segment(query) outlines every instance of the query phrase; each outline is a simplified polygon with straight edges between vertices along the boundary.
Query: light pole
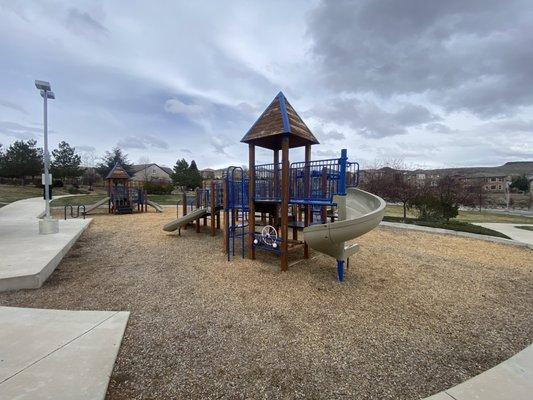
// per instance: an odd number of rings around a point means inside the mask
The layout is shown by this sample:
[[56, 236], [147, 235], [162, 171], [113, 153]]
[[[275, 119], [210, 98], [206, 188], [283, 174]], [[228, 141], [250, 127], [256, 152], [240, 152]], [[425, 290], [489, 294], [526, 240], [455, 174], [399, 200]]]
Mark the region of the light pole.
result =
[[36, 88], [40, 91], [41, 97], [43, 97], [43, 110], [44, 114], [43, 118], [44, 130], [44, 172], [45, 206], [45, 217], [39, 221], [39, 232], [42, 234], [46, 234], [57, 233], [59, 230], [59, 226], [58, 221], [51, 218], [50, 211], [50, 193], [49, 189], [51, 184], [50, 179], [49, 168], [50, 158], [48, 148], [47, 110], [47, 99], [55, 99], [55, 96], [51, 89], [50, 83], [45, 81], [36, 80], [35, 83]]

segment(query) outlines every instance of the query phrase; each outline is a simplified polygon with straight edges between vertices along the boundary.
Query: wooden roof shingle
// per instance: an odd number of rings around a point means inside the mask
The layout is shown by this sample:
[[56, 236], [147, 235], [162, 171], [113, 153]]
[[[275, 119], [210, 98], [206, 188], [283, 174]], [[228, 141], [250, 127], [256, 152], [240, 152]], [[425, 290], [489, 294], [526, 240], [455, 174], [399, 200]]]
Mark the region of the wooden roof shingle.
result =
[[319, 142], [288, 101], [281, 91], [265, 110], [241, 140], [241, 142], [253, 144], [262, 147], [277, 150], [281, 148], [281, 142], [282, 138], [286, 133], [289, 137], [289, 148], [298, 147], [308, 145], [318, 144]]
[[130, 175], [127, 172], [122, 166], [122, 165], [117, 162], [105, 178], [105, 180], [114, 179], [131, 179]]

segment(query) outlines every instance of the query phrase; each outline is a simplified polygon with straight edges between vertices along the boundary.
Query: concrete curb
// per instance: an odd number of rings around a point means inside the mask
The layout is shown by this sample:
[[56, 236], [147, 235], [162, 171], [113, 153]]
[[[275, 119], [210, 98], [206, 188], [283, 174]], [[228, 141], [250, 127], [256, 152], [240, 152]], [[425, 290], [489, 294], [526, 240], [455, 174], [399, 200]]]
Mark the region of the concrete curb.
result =
[[434, 228], [416, 225], [382, 221], [379, 226], [386, 229], [404, 229], [428, 233], [463, 237], [467, 238], [474, 239], [520, 247], [524, 247], [533, 250], [533, 245], [514, 240], [483, 235], [465, 232], [449, 230], [438, 228]]
[[466, 381], [451, 388], [426, 398], [425, 400], [471, 400], [475, 399], [490, 400], [512, 399], [515, 400], [529, 400], [533, 391], [533, 345], [530, 345], [520, 352], [492, 368]]

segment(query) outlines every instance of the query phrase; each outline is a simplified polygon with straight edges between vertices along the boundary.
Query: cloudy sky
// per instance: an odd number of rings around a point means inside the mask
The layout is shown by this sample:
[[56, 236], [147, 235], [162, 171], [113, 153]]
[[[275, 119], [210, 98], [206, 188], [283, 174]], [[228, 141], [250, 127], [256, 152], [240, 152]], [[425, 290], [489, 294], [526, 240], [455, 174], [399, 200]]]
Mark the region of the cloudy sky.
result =
[[[238, 141], [280, 89], [322, 143], [314, 149], [314, 158], [337, 156], [341, 148], [348, 148], [350, 158], [371, 166], [378, 160], [402, 160], [411, 167], [494, 165], [517, 160], [533, 160], [533, 3], [529, 1], [423, 1], [242, 1], [228, 2], [160, 1], [30, 1], [0, 0], [0, 142], [5, 146], [15, 140], [34, 138], [42, 144], [42, 104], [33, 83], [35, 79], [50, 80], [57, 97], [49, 108], [52, 147], [64, 139], [87, 154], [99, 155], [117, 145], [123, 148], [134, 162], [145, 159], [171, 166], [178, 158], [195, 159], [201, 168], [246, 164], [247, 147]], [[258, 155], [260, 161], [271, 161], [266, 150]], [[301, 151], [291, 153], [292, 160], [300, 159]]]

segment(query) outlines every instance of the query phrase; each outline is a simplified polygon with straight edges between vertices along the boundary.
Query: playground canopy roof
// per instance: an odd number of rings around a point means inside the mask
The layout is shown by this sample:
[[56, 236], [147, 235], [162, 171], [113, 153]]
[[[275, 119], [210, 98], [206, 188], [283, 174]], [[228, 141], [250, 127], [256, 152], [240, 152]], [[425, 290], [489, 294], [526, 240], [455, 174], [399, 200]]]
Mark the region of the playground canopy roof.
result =
[[128, 174], [121, 164], [117, 163], [114, 166], [105, 178], [106, 180], [113, 179], [131, 179], [130, 175]]
[[319, 142], [290, 104], [281, 91], [274, 99], [242, 139], [241, 142], [247, 143], [274, 150], [280, 150], [282, 138], [286, 133], [289, 137], [289, 147], [293, 148], [308, 145], [318, 144]]

